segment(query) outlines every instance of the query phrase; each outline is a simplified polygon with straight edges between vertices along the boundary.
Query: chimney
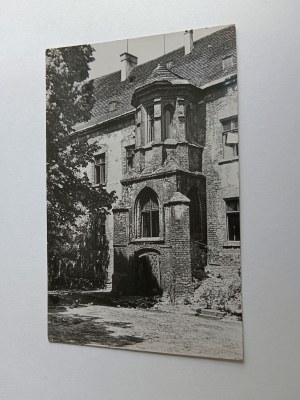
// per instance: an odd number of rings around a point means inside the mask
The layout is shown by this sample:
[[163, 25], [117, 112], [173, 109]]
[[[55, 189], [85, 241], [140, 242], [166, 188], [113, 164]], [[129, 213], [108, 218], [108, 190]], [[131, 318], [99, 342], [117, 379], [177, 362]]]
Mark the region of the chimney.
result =
[[192, 51], [193, 47], [193, 30], [186, 30], [184, 34], [185, 40], [185, 55], [189, 54]]
[[138, 61], [137, 57], [134, 56], [126, 52], [120, 55], [121, 67], [121, 81], [125, 81], [128, 77], [132, 69], [137, 66], [137, 61]]

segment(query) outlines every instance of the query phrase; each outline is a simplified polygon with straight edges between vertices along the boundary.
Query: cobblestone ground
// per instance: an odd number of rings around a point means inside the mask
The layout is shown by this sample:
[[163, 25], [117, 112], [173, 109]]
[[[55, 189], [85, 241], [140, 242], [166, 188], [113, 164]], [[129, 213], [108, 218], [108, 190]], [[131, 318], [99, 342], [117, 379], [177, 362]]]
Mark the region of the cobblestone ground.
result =
[[152, 309], [137, 309], [96, 305], [88, 305], [75, 308], [54, 306], [49, 308], [49, 320], [48, 333], [50, 342], [59, 342], [100, 346], [111, 346], [111, 347], [154, 352], [239, 360], [243, 359], [242, 330], [242, 322], [233, 320], [211, 320], [195, 315], [189, 306], [167, 306], [163, 309], [156, 310]]

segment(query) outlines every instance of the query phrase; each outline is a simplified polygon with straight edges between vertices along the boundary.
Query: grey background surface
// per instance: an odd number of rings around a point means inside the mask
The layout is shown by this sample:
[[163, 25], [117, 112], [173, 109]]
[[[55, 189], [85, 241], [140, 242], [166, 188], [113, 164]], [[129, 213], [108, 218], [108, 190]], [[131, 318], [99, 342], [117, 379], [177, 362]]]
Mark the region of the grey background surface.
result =
[[[0, 399], [142, 399], [277, 400], [298, 400], [300, 391], [299, 368], [300, 345], [299, 290], [300, 271], [299, 262], [300, 211], [299, 158], [300, 141], [299, 124], [300, 3], [296, 0], [274, 1], [248, 0], [132, 1], [57, 1], [2, 1], [0, 5], [0, 109], [1, 135], [0, 158], [1, 189], [0, 204], [0, 264]], [[112, 40], [230, 23], [235, 23], [237, 28], [240, 108], [241, 164], [242, 256], [245, 344], [245, 362], [241, 363], [150, 354], [47, 343], [46, 287], [45, 120], [44, 48]]]

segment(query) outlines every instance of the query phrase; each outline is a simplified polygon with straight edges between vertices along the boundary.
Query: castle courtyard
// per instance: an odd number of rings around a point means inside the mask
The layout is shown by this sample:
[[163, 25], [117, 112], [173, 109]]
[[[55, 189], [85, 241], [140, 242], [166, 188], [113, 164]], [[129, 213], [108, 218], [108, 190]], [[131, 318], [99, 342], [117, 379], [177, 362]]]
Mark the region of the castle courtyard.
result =
[[154, 307], [146, 309], [129, 308], [87, 304], [86, 306], [70, 307], [53, 306], [49, 308], [49, 318], [48, 333], [50, 342], [56, 342], [97, 346], [106, 346], [131, 350], [135, 350], [204, 357], [220, 358], [235, 360], [243, 358], [242, 337], [242, 322], [231, 319], [225, 319], [217, 320], [195, 315], [195, 311], [189, 306], [170, 306], [166, 305], [158, 308]]

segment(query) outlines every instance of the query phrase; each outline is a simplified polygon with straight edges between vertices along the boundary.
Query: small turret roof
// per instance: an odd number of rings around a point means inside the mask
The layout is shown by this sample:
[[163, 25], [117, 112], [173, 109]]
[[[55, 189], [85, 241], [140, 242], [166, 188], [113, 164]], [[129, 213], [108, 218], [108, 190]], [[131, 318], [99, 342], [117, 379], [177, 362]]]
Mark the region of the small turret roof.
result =
[[157, 66], [152, 72], [148, 78], [145, 81], [142, 86], [144, 86], [151, 83], [159, 81], [166, 81], [171, 82], [175, 80], [184, 80], [184, 78], [168, 69], [166, 66], [161, 63], [157, 65]]

